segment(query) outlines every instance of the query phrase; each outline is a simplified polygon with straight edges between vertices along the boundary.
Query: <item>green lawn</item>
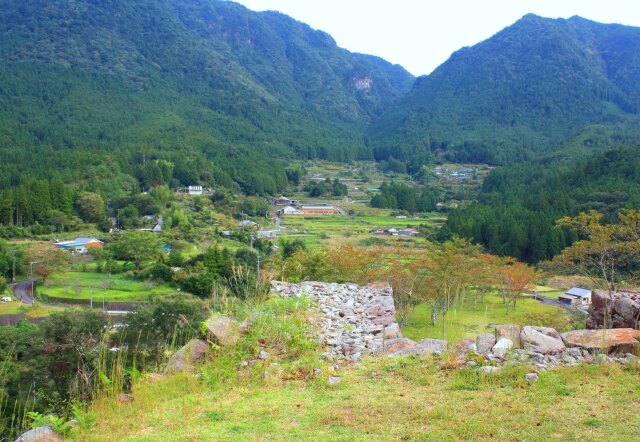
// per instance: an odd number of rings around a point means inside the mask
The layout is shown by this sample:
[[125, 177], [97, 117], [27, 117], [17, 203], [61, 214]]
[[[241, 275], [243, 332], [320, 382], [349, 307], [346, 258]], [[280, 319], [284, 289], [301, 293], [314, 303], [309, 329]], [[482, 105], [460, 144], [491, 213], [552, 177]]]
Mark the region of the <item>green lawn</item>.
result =
[[129, 279], [120, 274], [110, 276], [104, 273], [84, 272], [67, 272], [52, 276], [46, 284], [38, 288], [38, 292], [42, 295], [71, 301], [75, 299], [90, 300], [90, 292], [93, 291], [94, 302], [100, 302], [103, 298], [108, 302], [124, 301], [128, 302], [145, 300], [151, 295], [164, 295], [172, 293], [176, 290], [170, 286]]
[[38, 305], [32, 306], [27, 305], [23, 304], [18, 301], [14, 301], [12, 302], [4, 303], [0, 303], [0, 315], [14, 314], [21, 313], [25, 313], [27, 317], [41, 317], [49, 315], [53, 310]]
[[343, 380], [335, 387], [327, 386], [327, 373], [306, 381], [282, 379], [275, 364], [261, 364], [260, 372], [271, 373], [267, 378], [211, 387], [204, 376], [180, 375], [157, 382], [142, 382], [133, 389], [133, 402], [125, 403], [112, 399], [99, 400], [90, 409], [96, 423], [90, 430], [79, 430], [72, 438], [83, 441], [363, 441], [543, 441], [547, 440], [616, 441], [636, 440], [640, 430], [640, 417], [637, 407], [640, 402], [640, 375], [637, 366], [625, 369], [617, 365], [564, 368], [542, 373], [536, 383], [526, 383], [523, 377], [529, 368], [511, 367], [500, 374], [485, 376], [468, 370], [439, 371], [433, 362], [401, 359], [366, 361], [360, 370], [342, 370], [336, 374]]
[[[494, 331], [487, 326], [491, 321], [496, 324], [515, 323], [522, 325], [545, 325], [557, 327], [566, 326], [572, 317], [562, 309], [556, 307], [544, 305], [526, 296], [518, 302], [516, 309], [509, 312], [508, 315], [501, 298], [496, 294], [486, 295], [484, 304], [478, 303], [475, 310], [472, 303], [468, 302], [464, 305], [456, 307], [450, 310], [446, 318], [447, 340], [452, 341], [469, 337], [474, 337], [479, 334]], [[403, 330], [404, 335], [415, 340], [426, 338], [442, 338], [442, 315], [438, 320], [437, 326], [433, 326], [431, 322], [431, 307], [427, 304], [418, 305], [410, 317], [407, 325]]]

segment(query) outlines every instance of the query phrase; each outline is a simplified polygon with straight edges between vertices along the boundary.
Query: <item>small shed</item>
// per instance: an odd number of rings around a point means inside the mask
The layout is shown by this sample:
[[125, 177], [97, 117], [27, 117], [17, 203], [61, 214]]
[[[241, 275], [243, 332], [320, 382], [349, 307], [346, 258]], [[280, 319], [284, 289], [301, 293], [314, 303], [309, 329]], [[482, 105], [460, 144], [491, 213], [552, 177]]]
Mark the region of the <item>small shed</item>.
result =
[[591, 290], [579, 287], [574, 287], [569, 290], [563, 294], [558, 297], [559, 301], [566, 304], [574, 306], [583, 306], [591, 304]]

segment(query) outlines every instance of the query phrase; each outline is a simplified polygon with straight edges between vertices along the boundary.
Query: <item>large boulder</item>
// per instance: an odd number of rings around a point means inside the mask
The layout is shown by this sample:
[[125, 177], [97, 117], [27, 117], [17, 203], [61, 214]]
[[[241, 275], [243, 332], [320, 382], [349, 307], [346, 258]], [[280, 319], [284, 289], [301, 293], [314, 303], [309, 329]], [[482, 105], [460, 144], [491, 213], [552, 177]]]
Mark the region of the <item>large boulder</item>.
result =
[[223, 316], [214, 316], [206, 321], [207, 338], [216, 344], [225, 347], [233, 344], [239, 340], [241, 333], [241, 329], [240, 325], [236, 320]]
[[543, 354], [556, 354], [560, 353], [565, 349], [565, 345], [560, 335], [555, 329], [547, 327], [524, 326], [520, 334], [520, 339], [524, 349], [530, 351]]
[[438, 339], [425, 339], [415, 342], [407, 338], [400, 338], [392, 340], [385, 341], [385, 349], [384, 354], [389, 357], [406, 356], [424, 356], [434, 354], [440, 354], [447, 350], [447, 341]]
[[62, 436], [54, 431], [48, 426], [43, 426], [28, 431], [24, 433], [17, 438], [15, 442], [60, 442], [64, 440]]
[[419, 355], [440, 354], [446, 351], [448, 344], [446, 340], [438, 339], [433, 339], [427, 338], [417, 342], [414, 350], [415, 354]]
[[206, 356], [209, 350], [209, 345], [204, 341], [200, 339], [193, 339], [180, 349], [171, 357], [164, 370], [165, 374], [179, 373], [185, 371], [191, 371], [195, 368], [195, 364], [203, 360]]
[[504, 338], [500, 338], [491, 349], [494, 356], [499, 358], [504, 359], [507, 354], [513, 347], [513, 343], [510, 339]]
[[514, 348], [520, 348], [520, 332], [521, 330], [519, 324], [501, 324], [495, 326], [495, 336], [496, 342], [503, 338], [509, 339], [513, 344]]
[[640, 347], [640, 331], [628, 328], [620, 329], [594, 330], [576, 330], [562, 333], [561, 337], [568, 347], [577, 347], [589, 350], [602, 350], [608, 353], [612, 352], [621, 353], [632, 352]]
[[382, 353], [387, 356], [397, 356], [402, 352], [406, 350], [412, 349], [416, 346], [416, 342], [410, 339], [406, 338], [398, 338], [384, 341], [383, 346]]
[[495, 338], [494, 334], [486, 333], [488, 334], [481, 334], [477, 336], [476, 341], [476, 352], [479, 354], [483, 354], [485, 355], [491, 351], [496, 342], [496, 338]]

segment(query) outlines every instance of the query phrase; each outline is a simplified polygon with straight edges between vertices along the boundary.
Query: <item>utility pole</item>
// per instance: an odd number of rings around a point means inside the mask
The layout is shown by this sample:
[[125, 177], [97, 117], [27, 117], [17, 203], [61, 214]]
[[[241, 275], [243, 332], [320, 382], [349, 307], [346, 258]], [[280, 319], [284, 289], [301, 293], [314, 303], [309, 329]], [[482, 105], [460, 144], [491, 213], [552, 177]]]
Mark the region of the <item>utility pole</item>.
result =
[[105, 304], [105, 295], [103, 290], [102, 300], [103, 302], [102, 301], [103, 307], [103, 311], [106, 311]]
[[118, 231], [120, 230], [120, 226], [119, 222], [120, 212], [121, 209], [119, 207], [117, 210], [116, 208], [117, 216], [117, 222], [116, 227]]
[[254, 241], [255, 237], [253, 233], [250, 236], [250, 248], [253, 249], [254, 247]]
[[34, 261], [32, 262], [30, 262], [30, 268], [31, 288], [31, 296], [33, 303], [35, 303], [34, 290], [33, 268], [34, 263], [35, 264], [37, 264], [40, 262]]
[[92, 310], [93, 306], [93, 289], [91, 289], [90, 292], [90, 307]]
[[257, 286], [260, 282], [261, 274], [261, 255], [258, 255], [257, 258]]

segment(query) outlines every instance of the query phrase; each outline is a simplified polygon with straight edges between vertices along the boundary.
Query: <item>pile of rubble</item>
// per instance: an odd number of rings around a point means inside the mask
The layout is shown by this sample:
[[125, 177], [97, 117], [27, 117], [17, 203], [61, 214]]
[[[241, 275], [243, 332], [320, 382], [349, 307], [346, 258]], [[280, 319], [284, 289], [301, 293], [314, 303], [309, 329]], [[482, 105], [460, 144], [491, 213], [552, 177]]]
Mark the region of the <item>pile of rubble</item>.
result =
[[[492, 372], [498, 370], [497, 366], [513, 364], [531, 364], [541, 372], [555, 366], [574, 366], [582, 363], [605, 362], [615, 362], [626, 363], [637, 359], [633, 353], [640, 344], [640, 331], [631, 329], [589, 330], [578, 330], [561, 333], [550, 327], [525, 326], [521, 329], [517, 324], [495, 325], [494, 333], [480, 334], [475, 340], [463, 339], [457, 343], [456, 350], [461, 366], [478, 366], [490, 363], [494, 368], [482, 367], [483, 371]], [[480, 359], [469, 356], [480, 355]]]
[[608, 328], [639, 328], [640, 314], [640, 291], [634, 290], [625, 290], [610, 294], [605, 291], [594, 291], [592, 295], [592, 302], [589, 308], [589, 317], [586, 324], [588, 329], [598, 329], [603, 327], [605, 322], [605, 317], [608, 317]]
[[[447, 342], [439, 339], [426, 339], [416, 342], [403, 337], [395, 318], [395, 310], [391, 287], [385, 283], [364, 285], [311, 282], [296, 284], [273, 281], [272, 292], [284, 297], [308, 297], [318, 305], [317, 327], [319, 331], [319, 338], [327, 347], [324, 357], [330, 360], [356, 360], [367, 354], [382, 354], [388, 356], [401, 356], [439, 354], [447, 351]], [[493, 332], [479, 335], [475, 340], [465, 339], [458, 342], [453, 350], [460, 366], [489, 365], [484, 370], [492, 370], [504, 364], [530, 363], [540, 370], [546, 370], [549, 366], [575, 365], [600, 360], [624, 362], [636, 359], [633, 353], [640, 343], [640, 331], [629, 328], [610, 330], [578, 330], [560, 334], [554, 328], [531, 326], [521, 327], [515, 324], [495, 325]]]

